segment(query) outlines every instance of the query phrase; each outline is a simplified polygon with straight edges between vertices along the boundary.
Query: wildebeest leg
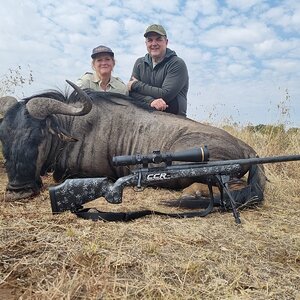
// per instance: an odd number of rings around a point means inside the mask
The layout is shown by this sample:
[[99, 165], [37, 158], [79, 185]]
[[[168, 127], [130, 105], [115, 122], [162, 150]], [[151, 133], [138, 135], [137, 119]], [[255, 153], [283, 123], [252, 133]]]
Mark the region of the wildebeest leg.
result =
[[[208, 206], [210, 197], [209, 188], [207, 183], [202, 183], [194, 182], [187, 187], [182, 190], [182, 196], [178, 199], [163, 201], [162, 203], [165, 205], [174, 207], [194, 209], [199, 208], [205, 208]], [[241, 191], [247, 187], [247, 182], [243, 179], [234, 178], [228, 183], [229, 191]], [[213, 195], [218, 199], [220, 198], [220, 189], [216, 186], [212, 186]]]
[[[182, 196], [183, 198], [194, 197], [209, 197], [209, 189], [207, 184], [195, 182], [189, 186], [182, 191]], [[246, 182], [244, 180], [240, 179], [234, 179], [229, 182], [229, 186], [230, 190], [238, 190], [243, 188], [246, 186]], [[214, 186], [212, 187], [214, 195], [218, 195], [220, 192], [218, 187]]]
[[[201, 197], [209, 197], [209, 189], [207, 184], [195, 182], [193, 183], [182, 191], [182, 198]], [[213, 186], [213, 192], [214, 194], [219, 193], [219, 189], [218, 188]]]

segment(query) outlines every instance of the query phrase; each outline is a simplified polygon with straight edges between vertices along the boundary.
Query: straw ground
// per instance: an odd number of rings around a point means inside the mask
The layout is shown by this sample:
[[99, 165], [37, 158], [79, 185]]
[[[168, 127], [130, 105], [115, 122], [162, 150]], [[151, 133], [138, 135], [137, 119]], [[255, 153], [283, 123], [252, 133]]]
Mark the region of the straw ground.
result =
[[[231, 214], [216, 212], [204, 218], [182, 219], [173, 219], [155, 216], [151, 216], [128, 223], [106, 223], [101, 221], [95, 222], [80, 219], [68, 212], [57, 216], [52, 216], [47, 186], [54, 184], [50, 176], [44, 178], [45, 187], [41, 195], [27, 201], [10, 203], [4, 202], [6, 175], [2, 164], [0, 175], [1, 208], [0, 217], [0, 298], [5, 299], [296, 299], [300, 300], [300, 205], [299, 162], [265, 165], [269, 181], [266, 189], [264, 206], [241, 211], [242, 225], [236, 225]], [[261, 156], [300, 154], [300, 134], [298, 130], [289, 132], [272, 127], [264, 131], [258, 131], [247, 128], [226, 128], [232, 133], [253, 146]], [[122, 205], [109, 205], [102, 198], [88, 204], [110, 211], [115, 210], [122, 211], [147, 208], [170, 211], [160, 204], [160, 200], [177, 198], [181, 193], [172, 191], [148, 188], [139, 193], [126, 188]]]

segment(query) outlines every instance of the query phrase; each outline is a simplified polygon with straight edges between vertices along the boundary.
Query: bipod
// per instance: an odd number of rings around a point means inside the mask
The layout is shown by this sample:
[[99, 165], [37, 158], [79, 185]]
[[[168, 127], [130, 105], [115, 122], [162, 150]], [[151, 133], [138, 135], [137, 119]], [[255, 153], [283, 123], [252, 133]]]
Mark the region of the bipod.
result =
[[239, 213], [236, 207], [236, 203], [234, 198], [229, 189], [229, 185], [228, 184], [230, 180], [230, 176], [228, 175], [215, 175], [214, 177], [216, 178], [218, 187], [220, 192], [220, 202], [221, 206], [225, 211], [228, 206], [225, 199], [224, 198], [224, 192], [226, 193], [229, 199], [229, 203], [232, 210], [233, 215], [237, 224], [240, 224], [241, 222], [240, 218]]

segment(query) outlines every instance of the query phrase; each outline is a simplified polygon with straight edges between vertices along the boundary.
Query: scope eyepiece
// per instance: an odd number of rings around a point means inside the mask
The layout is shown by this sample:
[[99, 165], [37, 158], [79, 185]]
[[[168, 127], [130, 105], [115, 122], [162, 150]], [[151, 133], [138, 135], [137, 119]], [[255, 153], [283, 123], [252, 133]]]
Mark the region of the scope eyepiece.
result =
[[160, 153], [160, 151], [153, 151], [153, 153], [145, 155], [138, 154], [134, 155], [130, 155], [118, 156], [113, 157], [113, 166], [119, 166], [136, 165], [140, 164], [147, 165], [150, 163], [158, 164], [164, 162], [167, 164], [171, 164], [173, 161], [190, 162], [204, 162], [209, 160], [209, 152], [207, 146], [196, 148], [178, 152], [173, 152]]

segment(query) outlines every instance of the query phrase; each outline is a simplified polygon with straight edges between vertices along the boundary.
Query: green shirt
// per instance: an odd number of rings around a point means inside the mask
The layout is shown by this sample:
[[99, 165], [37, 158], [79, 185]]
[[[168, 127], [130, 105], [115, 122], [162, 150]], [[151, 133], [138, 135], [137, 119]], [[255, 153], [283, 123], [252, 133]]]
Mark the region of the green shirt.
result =
[[[94, 73], [86, 72], [82, 77], [78, 79], [76, 83], [80, 88], [85, 89], [83, 88], [88, 88], [92, 89], [96, 91], [104, 91], [101, 87], [100, 85], [101, 81], [99, 77], [98, 77], [96, 73]], [[119, 93], [121, 94], [128, 95], [128, 91], [127, 87], [123, 81], [120, 78], [111, 76], [110, 81], [107, 86], [106, 92], [110, 92]]]

